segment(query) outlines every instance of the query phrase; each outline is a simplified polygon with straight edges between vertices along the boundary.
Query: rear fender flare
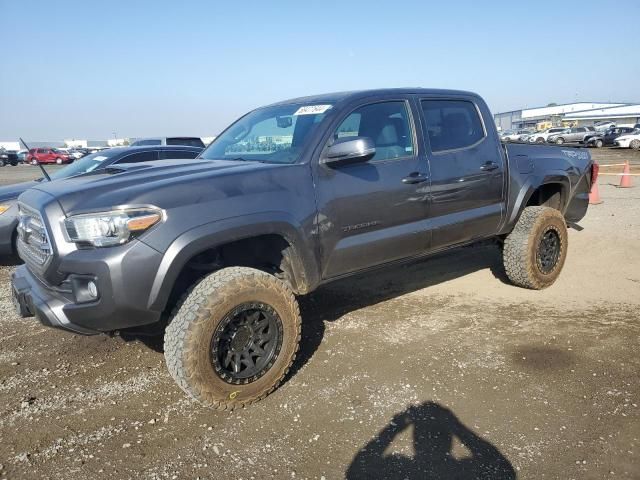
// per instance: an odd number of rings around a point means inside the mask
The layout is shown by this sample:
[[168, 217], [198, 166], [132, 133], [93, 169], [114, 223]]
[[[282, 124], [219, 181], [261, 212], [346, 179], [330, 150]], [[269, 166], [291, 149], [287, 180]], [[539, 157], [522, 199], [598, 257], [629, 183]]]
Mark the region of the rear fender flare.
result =
[[543, 178], [535, 177], [529, 177], [520, 189], [514, 203], [515, 206], [512, 210], [511, 214], [506, 223], [508, 230], [516, 223], [522, 212], [537, 189], [544, 185], [553, 184], [559, 184], [561, 188], [562, 213], [564, 214], [569, 202], [569, 198], [571, 190], [571, 183], [569, 177], [565, 171], [554, 171], [547, 173]]

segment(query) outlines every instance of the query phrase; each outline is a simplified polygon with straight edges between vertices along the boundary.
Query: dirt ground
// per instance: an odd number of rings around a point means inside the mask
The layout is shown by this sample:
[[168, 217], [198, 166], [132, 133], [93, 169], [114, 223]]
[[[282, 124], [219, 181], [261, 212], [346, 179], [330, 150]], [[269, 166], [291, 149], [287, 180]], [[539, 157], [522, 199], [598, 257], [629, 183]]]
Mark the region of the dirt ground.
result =
[[[634, 177], [635, 189], [617, 189], [618, 177], [600, 177], [600, 193], [605, 203], [590, 208], [580, 231], [570, 230], [568, 260], [556, 285], [539, 293], [510, 286], [506, 281], [498, 248], [490, 245], [462, 249], [415, 264], [385, 270], [330, 285], [301, 299], [304, 324], [302, 349], [293, 371], [283, 386], [256, 406], [230, 413], [210, 411], [187, 399], [169, 377], [158, 344], [105, 336], [85, 337], [46, 328], [31, 320], [16, 317], [9, 297], [10, 264], [0, 268], [0, 478], [110, 479], [277, 478], [478, 478], [565, 479], [640, 478], [640, 202], [640, 177]], [[611, 162], [610, 151], [593, 151], [601, 163]]]

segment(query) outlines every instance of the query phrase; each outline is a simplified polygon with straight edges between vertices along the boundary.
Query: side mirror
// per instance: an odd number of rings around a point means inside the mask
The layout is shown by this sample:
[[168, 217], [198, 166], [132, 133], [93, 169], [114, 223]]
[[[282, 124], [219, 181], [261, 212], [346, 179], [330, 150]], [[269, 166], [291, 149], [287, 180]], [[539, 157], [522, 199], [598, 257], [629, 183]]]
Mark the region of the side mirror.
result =
[[328, 148], [320, 162], [330, 167], [365, 162], [373, 158], [376, 152], [375, 145], [372, 139], [368, 137], [347, 137], [336, 140], [335, 143]]

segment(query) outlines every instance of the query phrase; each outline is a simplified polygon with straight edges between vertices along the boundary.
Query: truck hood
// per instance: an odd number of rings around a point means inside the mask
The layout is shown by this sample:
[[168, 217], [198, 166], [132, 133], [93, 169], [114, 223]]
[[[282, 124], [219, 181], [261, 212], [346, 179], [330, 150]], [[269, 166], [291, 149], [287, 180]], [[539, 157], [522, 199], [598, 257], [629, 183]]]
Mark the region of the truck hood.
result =
[[226, 188], [237, 188], [237, 181], [226, 182], [213, 179], [239, 175], [243, 176], [253, 172], [286, 167], [287, 165], [266, 164], [248, 161], [202, 160], [167, 160], [110, 166], [105, 169], [69, 178], [62, 182], [40, 182], [35, 188], [54, 197], [67, 215], [87, 211], [103, 211], [117, 206], [150, 204], [163, 208], [175, 207], [184, 204], [195, 204], [217, 194], [228, 196], [222, 191]]
[[28, 181], [30, 182], [25, 182], [2, 187], [0, 187], [0, 202], [14, 200], [22, 193], [28, 189], [40, 184], [36, 181]]

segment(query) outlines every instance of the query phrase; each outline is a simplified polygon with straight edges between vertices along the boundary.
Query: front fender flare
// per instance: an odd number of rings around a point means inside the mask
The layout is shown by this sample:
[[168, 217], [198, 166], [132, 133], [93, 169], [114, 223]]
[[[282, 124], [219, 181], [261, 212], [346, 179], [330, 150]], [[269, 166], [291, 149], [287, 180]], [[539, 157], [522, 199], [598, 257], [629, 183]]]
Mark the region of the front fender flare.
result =
[[311, 240], [302, 235], [302, 226], [293, 221], [290, 215], [285, 212], [265, 212], [221, 220], [196, 227], [182, 234], [173, 241], [164, 254], [162, 261], [154, 279], [148, 303], [150, 309], [160, 311], [165, 309], [174, 285], [180, 273], [189, 260], [199, 253], [231, 242], [261, 235], [274, 234], [282, 236], [292, 248], [291, 260], [293, 264], [293, 288], [299, 293], [306, 293], [319, 283], [319, 274]]

